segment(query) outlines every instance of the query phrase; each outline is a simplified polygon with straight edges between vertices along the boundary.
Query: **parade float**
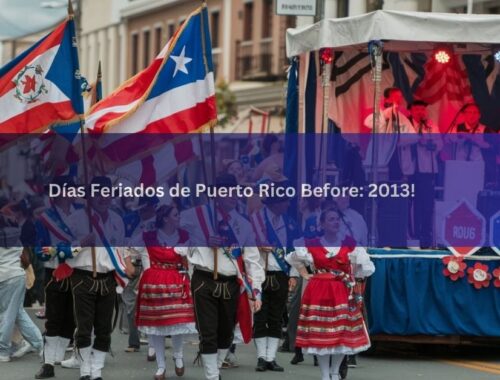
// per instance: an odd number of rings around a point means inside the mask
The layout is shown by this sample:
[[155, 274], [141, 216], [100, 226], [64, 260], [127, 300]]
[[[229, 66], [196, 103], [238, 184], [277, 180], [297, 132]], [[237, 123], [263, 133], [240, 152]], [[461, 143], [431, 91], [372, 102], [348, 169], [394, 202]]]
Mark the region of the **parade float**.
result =
[[[383, 181], [386, 174], [374, 151], [371, 156], [355, 141], [368, 134], [374, 141], [381, 136], [374, 122], [372, 129], [366, 128], [364, 120], [371, 113], [377, 121], [382, 91], [388, 87], [399, 87], [407, 104], [417, 99], [428, 103], [429, 118], [438, 125], [443, 138], [460, 122], [464, 105], [475, 101], [481, 112], [481, 122], [497, 132], [500, 124], [500, 16], [381, 11], [341, 19], [327, 19], [312, 25], [287, 30], [287, 56], [297, 63], [299, 90], [299, 132], [334, 135], [335, 139], [327, 138], [326, 154], [316, 156], [316, 168], [324, 178], [353, 183], [354, 179], [341, 173], [350, 165], [349, 173], [357, 166], [359, 181], [366, 183]], [[481, 163], [460, 162], [443, 156], [440, 170], [444, 173], [435, 185], [435, 195], [429, 201], [434, 203], [432, 245], [426, 249], [415, 248], [419, 243], [407, 240], [390, 247], [377, 244], [377, 228], [391, 218], [401, 218], [401, 229], [406, 223], [408, 203], [400, 203], [396, 210], [385, 212], [368, 200], [356, 206], [367, 222], [370, 232], [369, 251], [377, 269], [367, 284], [365, 302], [370, 333], [374, 341], [386, 340], [408, 342], [460, 344], [500, 341], [500, 203], [498, 134], [492, 137], [490, 148]], [[359, 165], [352, 165], [353, 152], [360, 151]]]

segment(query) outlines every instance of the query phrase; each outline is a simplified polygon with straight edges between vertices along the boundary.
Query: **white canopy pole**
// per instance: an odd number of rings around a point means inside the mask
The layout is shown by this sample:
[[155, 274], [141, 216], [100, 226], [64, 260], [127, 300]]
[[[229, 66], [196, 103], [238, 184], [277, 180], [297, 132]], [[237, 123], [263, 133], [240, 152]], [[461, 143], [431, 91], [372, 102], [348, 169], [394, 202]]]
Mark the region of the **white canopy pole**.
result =
[[468, 0], [467, 3], [467, 14], [472, 14], [473, 12], [473, 0]]

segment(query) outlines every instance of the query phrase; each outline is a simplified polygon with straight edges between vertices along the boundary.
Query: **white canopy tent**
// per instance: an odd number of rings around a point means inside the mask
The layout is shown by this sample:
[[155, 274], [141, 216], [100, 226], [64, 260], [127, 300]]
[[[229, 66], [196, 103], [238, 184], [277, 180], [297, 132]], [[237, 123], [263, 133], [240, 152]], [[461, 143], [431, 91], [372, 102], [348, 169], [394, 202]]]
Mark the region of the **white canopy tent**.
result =
[[[355, 133], [366, 133], [365, 117], [373, 113], [373, 120], [379, 120], [381, 89], [395, 86], [404, 90], [406, 100], [420, 99], [428, 102], [430, 119], [436, 121], [442, 132], [448, 132], [451, 126], [459, 124], [462, 105], [475, 100], [491, 125], [497, 125], [499, 120], [498, 85], [500, 81], [500, 63], [492, 61], [492, 53], [500, 50], [500, 15], [479, 15], [386, 11], [378, 11], [367, 14], [345, 18], [323, 20], [313, 25], [287, 30], [287, 57], [299, 57], [299, 97], [305, 98], [304, 87], [308, 85], [308, 68], [314, 56], [307, 53], [331, 47], [336, 53], [332, 63], [325, 64], [322, 70], [323, 78], [317, 78], [316, 110], [308, 110], [299, 100], [299, 119], [304, 123], [306, 113], [316, 112], [316, 131], [325, 131], [330, 119], [341, 130], [347, 140], [356, 138]], [[388, 157], [380, 145], [364, 163], [369, 164], [374, 183], [377, 182], [379, 168], [385, 166], [378, 161]], [[432, 53], [441, 46], [446, 47], [452, 55], [459, 55], [460, 59], [450, 59], [450, 65], [433, 64]], [[372, 233], [376, 236], [376, 208], [374, 205], [371, 217]], [[368, 52], [371, 41], [380, 41], [384, 44]], [[473, 100], [474, 91], [481, 96]], [[376, 132], [376, 122], [370, 132]], [[470, 76], [471, 71], [478, 75]]]
[[500, 49], [500, 15], [480, 15], [437, 13], [388, 11], [379, 10], [371, 13], [345, 18], [323, 20], [313, 25], [287, 30], [287, 57], [293, 57], [309, 51], [318, 50], [322, 48], [332, 48], [345, 51], [349, 49], [366, 51], [368, 42], [374, 40], [384, 40], [384, 51], [395, 51], [402, 52], [406, 51], [417, 52], [432, 51], [437, 43], [445, 43], [454, 44], [455, 53], [465, 52], [470, 53], [489, 52], [496, 44]]

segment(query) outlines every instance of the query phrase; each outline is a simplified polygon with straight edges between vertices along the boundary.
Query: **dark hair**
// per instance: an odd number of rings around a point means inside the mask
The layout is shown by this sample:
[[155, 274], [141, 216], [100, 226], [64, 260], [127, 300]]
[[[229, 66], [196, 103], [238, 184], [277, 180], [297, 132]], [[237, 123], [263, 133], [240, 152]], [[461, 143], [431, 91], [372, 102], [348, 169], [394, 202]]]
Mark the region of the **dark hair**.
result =
[[274, 143], [278, 142], [278, 138], [276, 135], [272, 134], [266, 134], [266, 135], [263, 140], [262, 145], [263, 150], [266, 155], [270, 153], [271, 149], [271, 147]]
[[26, 218], [31, 218], [33, 214], [33, 207], [31, 202], [29, 198], [25, 198], [20, 201], [12, 206], [11, 210], [15, 212], [19, 212]]
[[178, 207], [174, 204], [170, 205], [164, 205], [159, 208], [156, 212], [156, 217], [155, 224], [156, 228], [163, 228], [164, 226], [164, 218], [168, 217], [173, 210], [177, 208]]
[[336, 201], [331, 197], [326, 197], [321, 203], [320, 207], [322, 211], [324, 211], [330, 208], [332, 208], [337, 209], [338, 207]]
[[469, 102], [471, 103], [466, 103], [463, 107], [462, 111], [465, 112], [468, 108], [473, 107], [479, 108], [477, 109], [480, 110], [478, 105], [474, 102]]
[[215, 186], [218, 188], [232, 188], [238, 186], [237, 181], [234, 175], [226, 173], [222, 173], [216, 178], [215, 182]]
[[320, 221], [322, 224], [325, 220], [327, 214], [331, 212], [335, 212], [340, 219], [342, 216], [340, 212], [337, 208], [331, 207], [330, 207], [323, 210], [320, 215]]
[[387, 87], [389, 88], [385, 88], [383, 94], [386, 99], [390, 97], [392, 93], [396, 91], [401, 92], [402, 92], [400, 88], [396, 87]]
[[409, 106], [408, 108], [410, 109], [414, 106], [420, 106], [427, 107], [428, 105], [428, 103], [422, 100], [414, 100]]

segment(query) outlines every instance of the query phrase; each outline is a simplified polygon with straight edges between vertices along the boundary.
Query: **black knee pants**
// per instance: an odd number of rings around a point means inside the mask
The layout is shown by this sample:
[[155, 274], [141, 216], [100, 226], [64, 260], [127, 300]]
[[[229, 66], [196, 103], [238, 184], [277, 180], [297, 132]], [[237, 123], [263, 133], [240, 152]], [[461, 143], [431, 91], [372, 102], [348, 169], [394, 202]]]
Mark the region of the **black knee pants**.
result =
[[89, 347], [91, 344], [92, 329], [95, 336], [93, 348], [100, 351], [109, 352], [111, 340], [113, 314], [116, 303], [116, 283], [112, 272], [104, 274], [98, 273], [97, 278], [93, 278], [90, 271], [75, 270], [71, 278], [72, 289], [74, 300], [74, 307], [76, 326], [75, 341], [76, 347], [81, 348]]
[[283, 271], [271, 271], [266, 273], [266, 279], [262, 287], [262, 307], [260, 311], [254, 315], [253, 338], [270, 337], [281, 338], [282, 333], [281, 329], [282, 323], [283, 313], [285, 309], [288, 295], [288, 281], [289, 277]]
[[217, 282], [213, 278], [213, 274], [205, 271], [195, 270], [191, 280], [191, 287], [193, 298], [195, 312], [196, 324], [200, 337], [200, 352], [203, 354], [216, 354], [218, 349], [228, 349], [231, 345], [233, 340], [239, 294], [239, 286], [236, 276], [223, 276], [219, 275]]
[[62, 281], [57, 282], [52, 276], [53, 269], [46, 268], [45, 273], [45, 298], [46, 302], [45, 309], [46, 319], [45, 328], [46, 330], [45, 335], [51, 337], [59, 336], [64, 338], [71, 339], [75, 329], [75, 325], [73, 313], [73, 295], [72, 295], [70, 279], [66, 279]]

